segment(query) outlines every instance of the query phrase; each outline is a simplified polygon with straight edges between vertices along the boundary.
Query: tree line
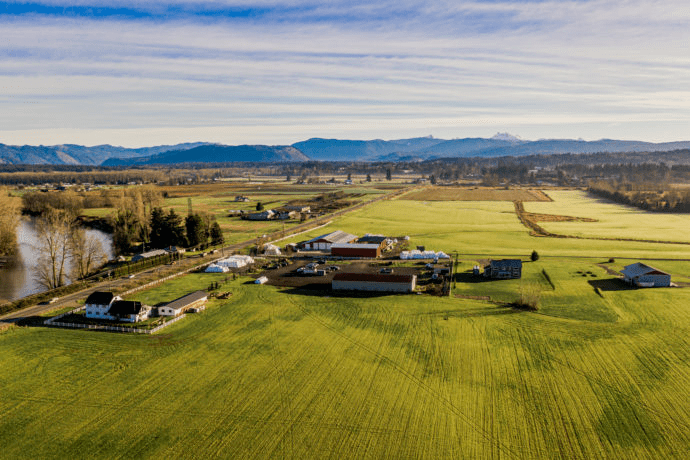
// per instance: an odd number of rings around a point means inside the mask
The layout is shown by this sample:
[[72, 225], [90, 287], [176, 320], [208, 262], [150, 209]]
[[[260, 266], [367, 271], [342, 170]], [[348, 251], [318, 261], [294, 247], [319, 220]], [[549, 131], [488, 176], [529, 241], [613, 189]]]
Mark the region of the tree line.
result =
[[0, 188], [0, 214], [0, 257], [10, 255], [15, 253], [17, 248], [16, 229], [19, 222], [20, 213], [19, 212], [20, 207], [18, 198], [12, 196], [7, 189]]

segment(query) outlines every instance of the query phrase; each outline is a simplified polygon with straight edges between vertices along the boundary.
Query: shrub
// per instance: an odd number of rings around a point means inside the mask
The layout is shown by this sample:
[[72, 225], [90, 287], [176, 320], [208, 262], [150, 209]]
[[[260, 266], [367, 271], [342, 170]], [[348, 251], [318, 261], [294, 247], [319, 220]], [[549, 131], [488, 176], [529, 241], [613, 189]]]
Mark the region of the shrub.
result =
[[539, 308], [539, 303], [541, 295], [541, 289], [537, 284], [531, 283], [522, 285], [520, 289], [520, 295], [517, 301], [512, 304], [516, 308], [533, 311], [537, 311]]
[[537, 251], [535, 250], [532, 251], [530, 258], [532, 262], [539, 260], [539, 255]]

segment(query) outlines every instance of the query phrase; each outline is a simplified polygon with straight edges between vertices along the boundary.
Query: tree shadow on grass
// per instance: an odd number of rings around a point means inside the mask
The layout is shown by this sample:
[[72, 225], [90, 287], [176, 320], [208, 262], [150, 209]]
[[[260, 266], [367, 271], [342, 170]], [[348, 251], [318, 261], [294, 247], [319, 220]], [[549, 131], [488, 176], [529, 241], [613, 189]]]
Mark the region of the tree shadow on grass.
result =
[[508, 315], [523, 313], [525, 311], [511, 306], [495, 306], [493, 307], [488, 307], [480, 309], [475, 309], [469, 310], [465, 309], [447, 310], [429, 312], [419, 313], [419, 315], [441, 317], [445, 319], [451, 318], [457, 318], [461, 319], [466, 318], [473, 318]]
[[476, 275], [470, 272], [465, 272], [461, 273], [455, 273], [454, 278], [455, 282], [468, 283], [481, 283], [495, 281], [499, 281], [501, 280], [493, 279], [489, 278], [482, 275]]
[[610, 279], [592, 280], [587, 281], [593, 288], [598, 289], [603, 292], [612, 291], [635, 290], [636, 288], [628, 284], [621, 279], [617, 278], [608, 278]]
[[408, 293], [386, 292], [364, 291], [350, 291], [332, 290], [330, 284], [318, 283], [313, 283], [298, 287], [294, 287], [281, 291], [283, 293], [293, 295], [326, 297], [326, 296], [334, 298], [372, 298], [401, 295], [411, 295]]

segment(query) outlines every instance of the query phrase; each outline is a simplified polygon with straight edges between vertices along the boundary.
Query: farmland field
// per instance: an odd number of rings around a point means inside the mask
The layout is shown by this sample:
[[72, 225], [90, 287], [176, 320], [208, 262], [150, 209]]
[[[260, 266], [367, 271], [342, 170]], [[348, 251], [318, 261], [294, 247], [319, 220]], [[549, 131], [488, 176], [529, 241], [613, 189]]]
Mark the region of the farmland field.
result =
[[639, 209], [608, 202], [602, 199], [590, 196], [584, 191], [554, 191], [547, 192], [554, 202], [525, 203], [525, 209], [530, 212], [548, 214], [565, 215], [595, 219], [596, 222], [583, 223], [579, 222], [541, 222], [541, 226], [550, 232], [563, 235], [571, 235], [589, 237], [620, 238], [682, 242], [690, 242], [690, 214], [657, 213], [644, 211]]
[[525, 189], [510, 189], [478, 188], [446, 187], [427, 187], [422, 190], [416, 191], [405, 195], [403, 199], [418, 201], [550, 201], [549, 197], [539, 190]]
[[[690, 442], [690, 288], [631, 289], [608, 273], [630, 262], [622, 258], [649, 256], [656, 267], [671, 272], [675, 282], [690, 282], [690, 261], [662, 259], [690, 259], [689, 245], [531, 237], [518, 220], [511, 202], [432, 202], [399, 200], [377, 203], [339, 218], [316, 234], [334, 229], [411, 236], [411, 244], [460, 254], [459, 274], [449, 297], [387, 295], [367, 297], [323, 296], [307, 290], [254, 285], [249, 278], [230, 279], [227, 274], [190, 274], [131, 297], [151, 304], [167, 301], [218, 281], [231, 298], [209, 301], [208, 308], [150, 336], [46, 328], [12, 327], [0, 332], [0, 442], [3, 458], [488, 458], [530, 459], [653, 458], [687, 458]], [[536, 262], [525, 262], [522, 280], [484, 281], [468, 275], [474, 265], [493, 255], [522, 254], [525, 261], [533, 248], [543, 256]], [[537, 287], [541, 308], [534, 313], [508, 307], [525, 287]]]

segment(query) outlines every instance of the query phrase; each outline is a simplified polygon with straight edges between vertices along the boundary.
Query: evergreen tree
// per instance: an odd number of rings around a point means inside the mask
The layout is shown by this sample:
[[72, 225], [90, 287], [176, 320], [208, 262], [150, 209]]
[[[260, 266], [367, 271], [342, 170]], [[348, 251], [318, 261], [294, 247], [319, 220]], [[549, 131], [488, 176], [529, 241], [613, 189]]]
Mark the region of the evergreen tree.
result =
[[213, 245], [221, 245], [224, 243], [224, 239], [222, 231], [217, 221], [215, 221], [211, 224], [210, 231], [210, 237]]
[[207, 236], [204, 219], [198, 214], [186, 216], [185, 222], [187, 242], [188, 242], [189, 246], [193, 247], [207, 243]]

